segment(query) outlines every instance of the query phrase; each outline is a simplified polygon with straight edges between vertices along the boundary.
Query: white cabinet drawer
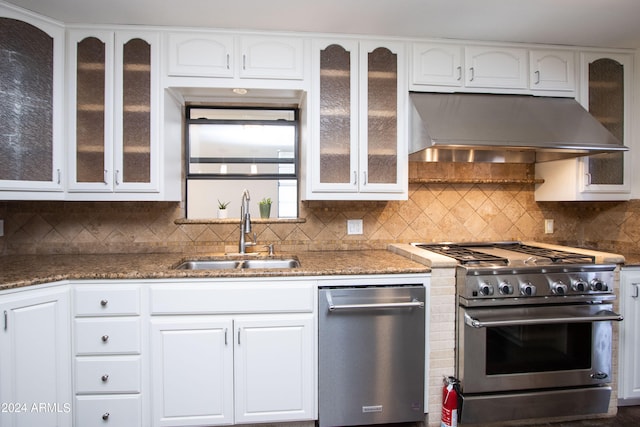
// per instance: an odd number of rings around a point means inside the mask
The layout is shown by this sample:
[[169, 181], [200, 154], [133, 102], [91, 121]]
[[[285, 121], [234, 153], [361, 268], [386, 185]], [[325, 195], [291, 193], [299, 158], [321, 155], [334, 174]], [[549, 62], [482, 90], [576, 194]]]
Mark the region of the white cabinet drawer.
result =
[[135, 395], [131, 396], [76, 396], [75, 419], [75, 425], [83, 427], [139, 427], [142, 425], [141, 414], [141, 400], [140, 395]]
[[140, 320], [137, 318], [94, 318], [88, 319], [80, 318], [75, 320], [75, 339], [76, 355], [83, 355], [118, 354], [139, 354], [141, 345], [140, 328]]
[[141, 392], [141, 365], [139, 356], [109, 356], [105, 357], [87, 357], [77, 358], [76, 363], [76, 392], [80, 394], [136, 393]]
[[177, 284], [168, 286], [156, 286], [151, 289], [151, 308], [152, 314], [214, 314], [227, 313], [312, 312], [315, 305], [315, 296], [313, 284], [309, 282], [291, 282], [276, 284], [266, 282], [260, 283], [239, 283], [229, 282], [212, 285]]
[[120, 287], [117, 285], [107, 285], [105, 286], [80, 286], [76, 287], [74, 296], [75, 302], [74, 304], [76, 316], [104, 316], [127, 315], [138, 315], [140, 312], [140, 292], [138, 287]]

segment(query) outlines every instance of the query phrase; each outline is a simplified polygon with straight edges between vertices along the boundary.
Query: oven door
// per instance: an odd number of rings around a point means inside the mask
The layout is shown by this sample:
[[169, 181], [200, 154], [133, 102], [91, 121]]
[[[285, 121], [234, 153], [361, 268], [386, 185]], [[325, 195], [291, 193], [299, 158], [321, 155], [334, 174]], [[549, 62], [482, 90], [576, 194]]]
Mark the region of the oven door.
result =
[[587, 386], [605, 384], [611, 382], [612, 321], [622, 320], [621, 316], [613, 312], [611, 304], [583, 305], [525, 306], [518, 307], [459, 308], [459, 326], [458, 377], [465, 393], [476, 393], [563, 387]]

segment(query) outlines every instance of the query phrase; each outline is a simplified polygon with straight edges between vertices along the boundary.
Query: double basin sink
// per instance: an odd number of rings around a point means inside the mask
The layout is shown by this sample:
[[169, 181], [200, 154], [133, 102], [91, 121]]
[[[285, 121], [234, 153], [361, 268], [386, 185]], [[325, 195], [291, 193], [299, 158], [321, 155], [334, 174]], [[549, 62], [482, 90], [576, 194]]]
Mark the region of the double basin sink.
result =
[[300, 267], [300, 263], [297, 258], [293, 257], [283, 258], [270, 258], [217, 259], [208, 259], [186, 260], [175, 267], [176, 269], [189, 270], [209, 270], [232, 269], [269, 269], [267, 268], [282, 269], [295, 268]]

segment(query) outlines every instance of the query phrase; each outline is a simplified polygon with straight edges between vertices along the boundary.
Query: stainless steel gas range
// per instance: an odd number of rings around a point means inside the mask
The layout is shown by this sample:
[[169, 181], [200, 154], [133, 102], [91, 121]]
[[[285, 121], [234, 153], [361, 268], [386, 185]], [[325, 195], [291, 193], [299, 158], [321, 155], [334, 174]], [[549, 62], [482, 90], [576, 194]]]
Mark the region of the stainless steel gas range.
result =
[[595, 257], [568, 250], [551, 249], [517, 242], [465, 243], [412, 244], [418, 248], [457, 259], [456, 285], [458, 309], [457, 318], [456, 376], [460, 379], [462, 400], [460, 419], [462, 423], [482, 423], [531, 418], [541, 418], [606, 413], [610, 402], [612, 375], [612, 322], [623, 320], [613, 309], [616, 264], [597, 263]]

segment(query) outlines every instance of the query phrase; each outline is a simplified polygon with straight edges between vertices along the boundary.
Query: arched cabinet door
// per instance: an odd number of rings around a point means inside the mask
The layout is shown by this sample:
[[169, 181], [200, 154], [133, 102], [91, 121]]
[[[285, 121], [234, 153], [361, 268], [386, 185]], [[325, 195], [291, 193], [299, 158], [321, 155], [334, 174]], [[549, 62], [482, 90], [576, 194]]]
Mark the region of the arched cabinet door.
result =
[[64, 45], [64, 28], [56, 24], [14, 11], [7, 6], [0, 8], [0, 73], [3, 82], [2, 95], [0, 99], [0, 119], [2, 126], [0, 133], [0, 194], [6, 199], [34, 199], [43, 198], [54, 199], [63, 197], [63, 116], [63, 100], [62, 96], [64, 65], [63, 55]]
[[[587, 79], [588, 85], [588, 93], [583, 93], [582, 100], [583, 106], [589, 110], [591, 114], [623, 144], [628, 145], [626, 133], [632, 122], [625, 120], [626, 116], [628, 97], [625, 93], [628, 82], [624, 75], [630, 73], [625, 64], [626, 57], [620, 57], [586, 54], [583, 58], [584, 75]], [[585, 180], [583, 184], [584, 191], [605, 191], [613, 186], [623, 189], [628, 186], [629, 165], [626, 160], [628, 153], [613, 153], [587, 157], [584, 161], [585, 171]]]
[[[536, 177], [545, 181], [536, 187], [535, 195], [536, 201], [606, 201], [629, 200], [631, 196], [631, 151], [610, 153], [536, 164]], [[631, 80], [633, 73], [633, 56], [619, 53], [586, 51], [580, 53], [580, 91], [578, 99], [583, 107], [587, 110], [624, 145], [631, 147]]]
[[122, 32], [73, 29], [68, 36], [68, 67], [72, 76], [69, 80], [68, 125], [69, 131], [69, 198], [88, 200], [101, 193], [103, 198], [119, 199], [118, 194], [158, 193], [159, 189], [158, 134], [159, 60], [157, 52], [159, 36], [153, 32]]
[[315, 122], [311, 146], [306, 157], [309, 171], [305, 185], [307, 199], [326, 200], [397, 200], [407, 198], [407, 143], [406, 126], [403, 120], [408, 94], [405, 72], [405, 47], [403, 43], [370, 41], [317, 39], [313, 44], [312, 69], [312, 109]]

